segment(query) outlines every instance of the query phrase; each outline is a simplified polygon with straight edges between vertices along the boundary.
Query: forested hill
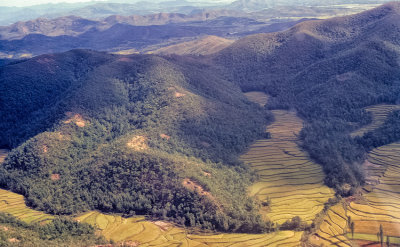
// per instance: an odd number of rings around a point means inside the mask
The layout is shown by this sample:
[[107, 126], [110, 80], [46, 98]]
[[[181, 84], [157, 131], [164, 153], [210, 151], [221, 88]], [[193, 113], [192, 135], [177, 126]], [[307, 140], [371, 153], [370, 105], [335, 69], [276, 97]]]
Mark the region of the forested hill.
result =
[[260, 231], [269, 229], [258, 214], [257, 207], [247, 196], [246, 189], [253, 179], [251, 172], [239, 163], [237, 157], [245, 148], [262, 134], [267, 118], [264, 110], [245, 98], [239, 88], [216, 73], [212, 67], [187, 58], [168, 59], [151, 55], [121, 56], [86, 50], [73, 50], [65, 53], [44, 55], [0, 67], [0, 138], [2, 147], [14, 148], [0, 168], [0, 186], [24, 194], [30, 206], [56, 214], [70, 214], [95, 209], [127, 215], [145, 214], [155, 218], [167, 219], [190, 226], [233, 231]]
[[236, 81], [243, 90], [263, 90], [272, 96], [267, 106], [271, 108], [296, 110], [308, 123], [302, 133], [303, 145], [313, 158], [323, 165], [327, 175], [326, 184], [337, 188], [342, 194], [352, 193], [346, 183], [354, 186], [363, 181], [363, 175], [359, 166], [363, 161], [366, 148], [348, 135], [351, 131], [371, 121], [371, 116], [361, 109], [366, 106], [382, 103], [394, 104], [400, 100], [400, 2], [393, 2], [365, 12], [355, 15], [324, 20], [304, 22], [285, 32], [249, 36], [238, 41], [215, 56], [213, 60], [225, 67], [232, 80]]

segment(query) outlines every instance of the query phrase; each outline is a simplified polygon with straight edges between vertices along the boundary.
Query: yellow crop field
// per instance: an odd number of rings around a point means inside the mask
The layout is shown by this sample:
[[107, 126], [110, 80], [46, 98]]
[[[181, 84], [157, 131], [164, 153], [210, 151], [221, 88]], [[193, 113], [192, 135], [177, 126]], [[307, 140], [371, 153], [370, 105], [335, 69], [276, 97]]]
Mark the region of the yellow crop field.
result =
[[[158, 221], [154, 222], [150, 221], [146, 221], [144, 217], [138, 217], [126, 218], [116, 215], [108, 215], [93, 211], [76, 217], [77, 221], [89, 223], [99, 230], [107, 239], [111, 239], [117, 242], [124, 242], [135, 243], [141, 246], [214, 246], [264, 246], [268, 245], [277, 246], [299, 246], [302, 234], [302, 232], [284, 231], [266, 234], [190, 234], [186, 229], [175, 226], [169, 223]], [[0, 211], [9, 213], [17, 217], [26, 222], [32, 222], [45, 223], [52, 220], [54, 216], [38, 211], [32, 209], [26, 206], [23, 196], [15, 193], [0, 189]]]
[[267, 234], [191, 234], [183, 228], [177, 227], [169, 223], [159, 221], [155, 222], [145, 221], [143, 217], [125, 218], [119, 216], [107, 215], [97, 212], [90, 212], [77, 218], [78, 220], [89, 223], [98, 227], [102, 224], [101, 232], [107, 238], [120, 242], [124, 241], [137, 243], [141, 246], [264, 246], [268, 245], [279, 246], [299, 246], [302, 232], [283, 231]]
[[377, 128], [383, 124], [387, 118], [390, 113], [395, 110], [400, 110], [400, 105], [396, 105], [380, 104], [381, 105], [376, 105], [365, 108], [365, 110], [371, 113], [373, 118], [371, 123], [370, 124], [359, 129], [351, 134], [351, 136], [355, 137], [356, 136], [361, 136], [368, 132], [373, 130]]
[[46, 214], [42, 212], [34, 210], [26, 206], [23, 196], [15, 193], [10, 192], [6, 190], [0, 189], [0, 211], [5, 212], [11, 214], [24, 221], [28, 223], [34, 222], [43, 223], [51, 221], [54, 217], [52, 215]]
[[348, 225], [345, 207], [341, 202], [329, 209], [320, 226], [317, 232], [310, 237], [310, 242], [317, 246], [344, 246], [342, 247], [348, 246], [352, 246], [350, 240], [345, 236], [348, 231]]
[[[396, 238], [400, 238], [400, 150], [400, 143], [394, 143], [377, 148], [371, 151], [368, 156], [369, 165], [366, 168], [368, 177], [370, 175], [369, 181], [373, 182], [373, 191], [364, 195], [365, 200], [364, 204], [352, 202], [348, 208], [348, 215], [351, 216], [355, 223], [355, 231], [359, 239], [370, 240], [371, 236], [376, 236], [381, 225], [385, 236], [390, 236], [395, 242]], [[364, 236], [365, 238], [360, 238]]]
[[[311, 223], [315, 217], [323, 208], [325, 202], [330, 198], [334, 196], [334, 191], [323, 184], [324, 176], [321, 166], [309, 160], [308, 155], [297, 146], [297, 135], [303, 127], [302, 120], [298, 118], [294, 112], [275, 110], [273, 113], [276, 121], [267, 127], [267, 131], [271, 133], [271, 139], [267, 139], [259, 140], [251, 146], [247, 153], [241, 156], [241, 159], [248, 164], [258, 173], [260, 180], [250, 188], [250, 194], [262, 201], [270, 200], [271, 203], [268, 211], [264, 212], [265, 216], [274, 222], [281, 224], [295, 216], [299, 216], [306, 222]], [[250, 100], [255, 100], [249, 97]]]

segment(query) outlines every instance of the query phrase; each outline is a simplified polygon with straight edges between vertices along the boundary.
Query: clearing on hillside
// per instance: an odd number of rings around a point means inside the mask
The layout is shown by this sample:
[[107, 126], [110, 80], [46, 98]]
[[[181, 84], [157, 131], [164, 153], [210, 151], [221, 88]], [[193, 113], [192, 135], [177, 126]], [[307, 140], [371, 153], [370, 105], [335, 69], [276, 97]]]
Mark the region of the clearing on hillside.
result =
[[[263, 212], [264, 216], [274, 222], [280, 224], [298, 215], [303, 220], [310, 224], [315, 217], [323, 208], [326, 201], [330, 198], [334, 196], [334, 191], [323, 184], [324, 176], [321, 166], [311, 161], [306, 153], [299, 148], [297, 144], [297, 135], [303, 127], [302, 120], [296, 116], [294, 112], [279, 110], [273, 110], [275, 122], [266, 127], [271, 134], [271, 139], [265, 139], [259, 140], [251, 146], [247, 153], [241, 156], [241, 160], [248, 164], [257, 172], [260, 177], [260, 181], [254, 184], [250, 189], [252, 196], [256, 196], [262, 202], [269, 203], [269, 209]], [[267, 97], [265, 94], [258, 92], [252, 92], [246, 94], [252, 101], [262, 105], [266, 103]]]
[[3, 163], [8, 154], [9, 151], [6, 149], [0, 149], [0, 164]]
[[380, 127], [386, 120], [390, 113], [396, 110], [400, 110], [400, 105], [395, 105], [379, 104], [381, 105], [376, 105], [368, 107], [365, 108], [366, 111], [371, 113], [373, 118], [371, 123], [357, 130], [352, 133], [351, 134], [352, 137], [359, 136], [363, 136], [364, 134], [373, 130]]
[[244, 93], [247, 98], [251, 101], [260, 105], [263, 106], [266, 104], [267, 104], [269, 96], [266, 94], [262, 92], [256, 91], [252, 91], [250, 92]]

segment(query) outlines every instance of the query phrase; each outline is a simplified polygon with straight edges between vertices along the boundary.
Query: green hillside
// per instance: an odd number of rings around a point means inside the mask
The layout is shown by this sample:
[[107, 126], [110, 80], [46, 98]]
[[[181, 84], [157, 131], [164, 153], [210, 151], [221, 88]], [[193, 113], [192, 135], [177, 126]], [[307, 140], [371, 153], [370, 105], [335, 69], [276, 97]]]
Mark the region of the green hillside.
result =
[[294, 111], [307, 122], [300, 135], [303, 147], [318, 163], [322, 164], [327, 175], [325, 183], [345, 195], [352, 193], [348, 185], [355, 186], [363, 181], [363, 174], [359, 166], [365, 160], [365, 147], [348, 135], [353, 131], [371, 122], [372, 118], [371, 114], [364, 110], [364, 107], [381, 103], [398, 104], [400, 92], [400, 66], [399, 62], [400, 52], [400, 3], [393, 2], [359, 14], [325, 20], [304, 22], [285, 32], [255, 35], [243, 38], [213, 57], [214, 61], [227, 69], [223, 70], [245, 91], [254, 90], [261, 90], [271, 95], [268, 105], [269, 109], [289, 109]]
[[148, 215], [153, 218], [166, 219], [185, 225], [225, 231], [268, 231], [268, 225], [262, 221], [255, 203], [248, 198], [246, 189], [255, 178], [251, 171], [238, 161], [238, 156], [253, 140], [262, 135], [263, 128], [268, 118], [265, 110], [246, 99], [237, 86], [217, 75], [208, 65], [189, 60], [171, 61], [160, 57], [144, 55], [122, 56], [83, 50], [74, 50], [66, 53], [40, 56], [26, 61], [2, 67], [0, 88], [1, 110], [0, 138], [2, 146], [14, 148], [0, 168], [0, 183], [1, 187], [23, 194], [31, 207], [55, 214], [71, 214], [96, 209], [105, 212], [115, 212], [128, 216], [137, 214]]

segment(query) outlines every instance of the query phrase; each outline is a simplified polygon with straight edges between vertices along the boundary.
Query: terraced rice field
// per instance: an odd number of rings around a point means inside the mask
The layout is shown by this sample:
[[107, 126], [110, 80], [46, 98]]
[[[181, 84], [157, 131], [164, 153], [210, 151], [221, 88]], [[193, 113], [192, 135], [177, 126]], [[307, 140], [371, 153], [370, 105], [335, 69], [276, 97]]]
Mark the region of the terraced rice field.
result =
[[372, 123], [359, 129], [351, 134], [352, 137], [359, 136], [361, 136], [368, 132], [373, 130], [381, 126], [386, 120], [388, 116], [391, 112], [396, 110], [400, 110], [400, 105], [395, 105], [379, 104], [381, 105], [376, 105], [365, 108], [366, 111], [371, 112], [373, 118]]
[[348, 226], [346, 213], [344, 204], [340, 203], [329, 209], [323, 221], [320, 226], [318, 231], [314, 235], [310, 237], [310, 242], [317, 246], [336, 246], [345, 247], [352, 246], [350, 240], [345, 236], [348, 231]]
[[301, 236], [302, 232], [282, 231], [277, 233], [265, 234], [223, 234], [211, 235], [189, 234], [185, 229], [177, 227], [165, 222], [154, 222], [144, 221], [143, 217], [131, 218], [122, 218], [118, 216], [106, 215], [96, 212], [91, 212], [76, 218], [81, 221], [95, 225], [101, 229], [103, 234], [106, 238], [110, 238], [116, 241], [122, 241], [135, 242], [143, 246], [208, 246], [265, 246], [269, 245], [274, 246], [299, 246]]
[[352, 202], [348, 208], [348, 213], [355, 222], [355, 232], [360, 236], [371, 238], [378, 233], [380, 225], [382, 225], [385, 236], [390, 235], [392, 242], [398, 241], [400, 244], [400, 143], [395, 143], [377, 148], [370, 152], [368, 159], [370, 163], [368, 168], [368, 173], [373, 175], [376, 179], [377, 184], [373, 188], [372, 192], [364, 195], [365, 203], [358, 203]]
[[42, 212], [34, 210], [26, 206], [23, 196], [15, 193], [10, 192], [6, 190], [0, 189], [0, 211], [5, 212], [11, 214], [24, 221], [28, 223], [35, 222], [41, 223], [45, 223], [50, 221], [54, 218], [52, 215], [46, 214]]
[[0, 164], [3, 163], [8, 154], [8, 150], [4, 149], [0, 149]]
[[[184, 228], [180, 228], [168, 223], [145, 221], [144, 217], [123, 218], [116, 215], [107, 215], [92, 211], [75, 218], [80, 221], [88, 223], [96, 227], [107, 239], [111, 239], [117, 242], [129, 242], [139, 244], [139, 246], [188, 246], [192, 247], [211, 246], [269, 246], [299, 246], [300, 241], [302, 234], [301, 232], [283, 231], [269, 234], [211, 234], [206, 235], [202, 234], [189, 234]], [[26, 222], [32, 222], [45, 223], [50, 221], [55, 217], [32, 209], [26, 206], [23, 196], [4, 190], [0, 190], [0, 211], [9, 213], [17, 217]]]
[[[247, 153], [241, 156], [241, 159], [252, 167], [260, 176], [260, 181], [251, 187], [251, 195], [256, 196], [259, 200], [264, 201], [270, 200], [271, 202], [269, 209], [263, 212], [265, 217], [276, 223], [281, 224], [295, 216], [300, 216], [302, 220], [311, 223], [315, 217], [323, 208], [325, 202], [330, 198], [334, 196], [334, 191], [323, 184], [324, 176], [321, 166], [309, 160], [308, 155], [300, 149], [296, 142], [298, 142], [297, 135], [303, 127], [302, 120], [293, 112], [278, 110], [273, 110], [275, 122], [267, 127], [267, 131], [271, 133], [271, 139], [265, 139], [259, 140], [251, 146]], [[267, 97], [253, 94], [249, 99], [257, 103], [266, 103]]]

